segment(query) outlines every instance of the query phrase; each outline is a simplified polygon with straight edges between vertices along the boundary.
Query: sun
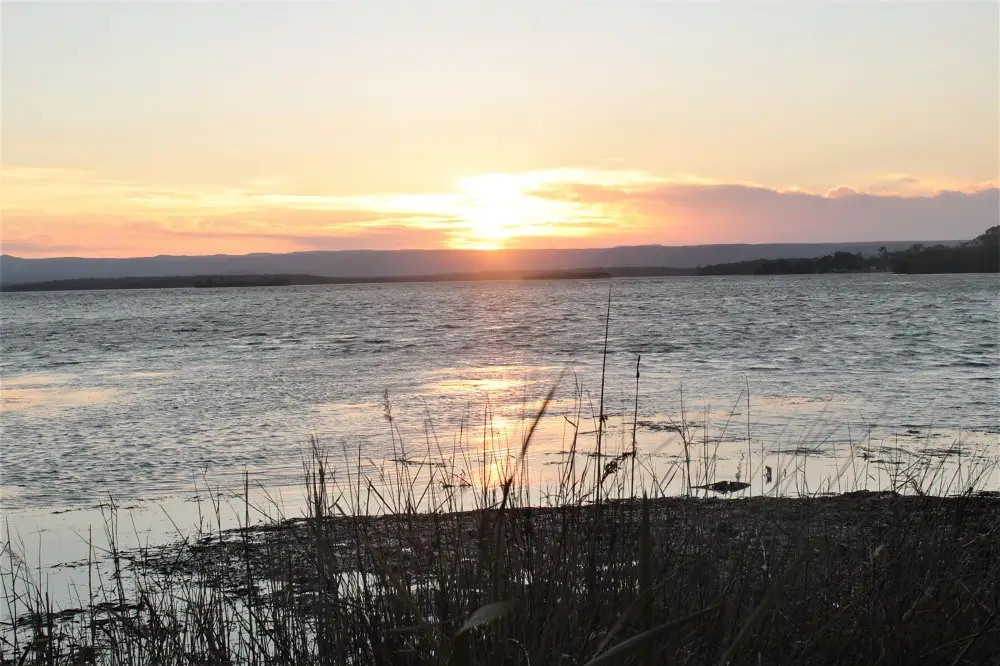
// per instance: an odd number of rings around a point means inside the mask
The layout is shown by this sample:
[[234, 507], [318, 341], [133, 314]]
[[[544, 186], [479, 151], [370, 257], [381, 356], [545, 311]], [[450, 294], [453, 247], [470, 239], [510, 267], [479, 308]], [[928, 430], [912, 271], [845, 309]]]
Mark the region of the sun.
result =
[[460, 214], [468, 226], [466, 246], [481, 249], [499, 249], [505, 247], [511, 239], [520, 235], [531, 225], [538, 223], [536, 206], [531, 196], [525, 193], [525, 184], [514, 176], [503, 174], [485, 174], [460, 181], [458, 186], [464, 198]]
[[561, 173], [529, 172], [516, 174], [488, 173], [466, 178], [457, 183], [455, 198], [449, 208], [449, 213], [458, 222], [452, 234], [450, 245], [457, 248], [493, 250], [521, 246], [526, 239], [581, 237], [591, 234], [591, 227], [587, 222], [594, 219], [596, 212], [578, 204], [544, 196], [552, 185], [560, 182]]

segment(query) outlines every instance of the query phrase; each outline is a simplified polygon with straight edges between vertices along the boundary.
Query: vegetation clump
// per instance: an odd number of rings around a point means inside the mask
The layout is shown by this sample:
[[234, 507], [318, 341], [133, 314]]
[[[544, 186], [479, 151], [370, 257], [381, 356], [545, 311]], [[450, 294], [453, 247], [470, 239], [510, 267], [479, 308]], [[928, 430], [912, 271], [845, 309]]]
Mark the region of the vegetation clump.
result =
[[[704, 427], [698, 443], [684, 414], [669, 426], [681, 439], [682, 454], [665, 470], [658, 471], [637, 449], [639, 358], [631, 442], [606, 439], [603, 382], [593, 450], [584, 450], [580, 393], [567, 441], [550, 484], [535, 484], [527, 453], [556, 391], [552, 388], [514, 449], [484, 435], [479, 451], [466, 430], [450, 457], [428, 429], [426, 456], [421, 460], [400, 435], [387, 393], [383, 406], [393, 451], [385, 464], [362, 464], [362, 451], [342, 457], [357, 463], [335, 470], [316, 441], [303, 467], [307, 506], [304, 517], [288, 520], [250, 502], [249, 475], [233, 506], [241, 509], [238, 529], [223, 530], [223, 497], [209, 492], [207, 520], [176, 544], [125, 551], [119, 548], [119, 515], [112, 502], [106, 510], [108, 553], [87, 560], [87, 585], [78, 608], [54, 608], [49, 591], [10, 542], [2, 544], [0, 581], [11, 625], [0, 634], [0, 665], [249, 665], [402, 664], [406, 665], [651, 664], [781, 665], [786, 664], [1000, 664], [1000, 497], [990, 485], [997, 462], [957, 454], [886, 465], [887, 489], [867, 492], [874, 452], [853, 450], [835, 482], [839, 493], [784, 495], [799, 469], [752, 473], [748, 386], [745, 478], [715, 479], [715, 453], [725, 434], [710, 444]], [[679, 477], [683, 496], [666, 492]], [[713, 491], [736, 499], [707, 497]]]
[[[396, 464], [374, 480], [360, 469], [337, 475], [316, 448], [305, 475], [309, 507], [306, 517], [252, 524], [248, 492], [240, 529], [206, 528], [174, 545], [123, 553], [112, 544], [107, 575], [93, 563], [87, 599], [76, 611], [56, 610], [7, 543], [3, 587], [15, 626], [2, 647], [3, 664], [655, 664], [990, 664], [1000, 653], [1000, 498], [968, 488], [956, 496], [929, 496], [903, 471], [897, 490], [794, 498], [759, 496], [732, 500], [695, 497], [695, 484], [683, 497], [614, 497], [612, 490], [629, 488], [629, 451], [608, 475], [566, 461], [559, 482], [543, 502], [533, 496], [523, 458], [485, 461], [506, 465], [498, 485], [462, 488], [450, 483], [454, 468]], [[118, 513], [108, 508], [109, 536], [117, 534]], [[209, 496], [217, 519], [223, 501]], [[662, 479], [647, 487], [655, 496]]]
[[818, 258], [767, 259], [703, 266], [698, 268], [698, 275], [768, 275], [878, 272], [889, 272], [909, 274], [922, 273], [1000, 273], [1000, 226], [993, 226], [975, 239], [950, 246], [942, 245], [926, 246], [922, 244], [916, 244], [906, 249], [890, 252], [883, 246], [874, 256], [866, 256], [860, 253], [838, 252]]

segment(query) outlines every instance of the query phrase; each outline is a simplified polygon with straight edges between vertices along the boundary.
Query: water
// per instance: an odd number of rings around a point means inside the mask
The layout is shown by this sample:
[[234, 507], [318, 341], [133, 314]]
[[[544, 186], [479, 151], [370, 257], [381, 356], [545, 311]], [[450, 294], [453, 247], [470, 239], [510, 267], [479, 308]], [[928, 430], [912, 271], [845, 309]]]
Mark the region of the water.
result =
[[[988, 462], [1000, 455], [1000, 280], [995, 276], [899, 276], [879, 274], [757, 278], [682, 278], [600, 281], [501, 282], [2, 294], [2, 311], [1, 537], [39, 571], [58, 605], [75, 605], [92, 544], [102, 549], [108, 497], [121, 506], [119, 544], [127, 548], [174, 540], [205, 517], [205, 489], [241, 492], [244, 469], [250, 474], [258, 507], [273, 499], [290, 516], [302, 510], [302, 462], [310, 435], [322, 441], [340, 477], [360, 459], [375, 484], [383, 480], [374, 470], [401, 453], [384, 416], [383, 393], [388, 390], [394, 422], [411, 459], [460, 459], [479, 469], [484, 437], [495, 461], [514, 452], [543, 395], [565, 374], [529, 450], [530, 480], [539, 491], [557, 474], [575, 421], [582, 432], [580, 450], [592, 450], [597, 420], [608, 287], [613, 289], [604, 399], [608, 433], [603, 448], [613, 454], [631, 447], [636, 359], [641, 354], [637, 440], [643, 468], [664, 480], [664, 492], [682, 492], [682, 442], [667, 425], [688, 422], [695, 442], [694, 481], [747, 478], [758, 492], [792, 493], [894, 487], [914, 457], [961, 451], [968, 468], [937, 479], [956, 488], [972, 482], [976, 459], [988, 461], [979, 484], [1000, 488], [1000, 471]], [[500, 469], [469, 478], [475, 489], [498, 484]], [[221, 526], [236, 526], [244, 508], [224, 506]], [[773, 484], [761, 474], [767, 466], [776, 471]]]
[[[461, 420], [481, 422], [485, 400], [508, 433], [551, 386], [562, 367], [570, 367], [588, 391], [585, 413], [598, 403], [608, 281], [527, 281], [202, 290], [168, 290], [3, 294], [3, 311], [3, 497], [4, 510], [85, 508], [111, 495], [128, 500], [189, 492], [197, 480], [231, 484], [246, 468], [265, 486], [298, 484], [304, 444], [315, 433], [337, 457], [344, 446], [376, 461], [393, 455], [381, 398], [388, 390], [397, 422], [413, 446], [424, 449], [430, 431], [451, 450]], [[839, 275], [765, 278], [681, 278], [614, 281], [607, 364], [606, 412], [631, 418], [636, 355], [641, 354], [640, 421], [678, 417], [683, 393], [689, 420], [725, 420], [745, 385], [751, 390], [752, 438], [770, 447], [783, 442], [830, 447], [873, 429], [882, 436], [959, 432], [995, 445], [1000, 429], [1000, 314], [996, 276]], [[568, 399], [574, 380], [569, 378], [558, 395]], [[648, 442], [656, 428], [641, 428]]]

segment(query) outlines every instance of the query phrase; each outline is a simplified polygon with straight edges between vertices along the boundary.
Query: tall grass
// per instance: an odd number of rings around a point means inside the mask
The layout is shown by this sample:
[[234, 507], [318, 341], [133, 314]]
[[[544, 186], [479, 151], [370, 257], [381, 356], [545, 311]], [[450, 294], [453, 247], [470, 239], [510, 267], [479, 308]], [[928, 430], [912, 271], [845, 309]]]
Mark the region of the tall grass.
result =
[[[627, 449], [615, 457], [567, 456], [558, 468], [558, 484], [542, 496], [533, 495], [527, 452], [554, 393], [549, 393], [513, 455], [487, 444], [482, 460], [456, 453], [444, 467], [415, 460], [396, 426], [388, 398], [383, 411], [397, 452], [392, 463], [364, 465], [358, 451], [353, 467], [333, 470], [323, 448], [315, 440], [303, 467], [308, 510], [303, 518], [253, 525], [248, 477], [244, 480], [241, 527], [223, 531], [220, 497], [210, 493], [200, 531], [173, 547], [125, 552], [119, 548], [119, 510], [107, 505], [108, 573], [91, 560], [88, 591], [76, 614], [55, 610], [40, 580], [9, 543], [4, 545], [3, 594], [20, 630], [8, 633], [2, 654], [5, 664], [574, 664], [601, 663], [765, 664], [978, 664], [997, 663], [1000, 648], [1000, 501], [978, 492], [971, 471], [951, 475], [952, 493], [942, 484], [945, 466], [894, 466], [899, 492], [858, 492], [827, 497], [754, 497], [734, 501], [662, 496], [663, 479], [640, 478], [640, 496], [617, 497], [607, 489], [635, 487]], [[710, 474], [712, 446], [684, 435], [693, 462]]]
[[[569, 446], [549, 484], [532, 482], [530, 448], [555, 394], [553, 386], [518, 442], [502, 446], [493, 437], [491, 405], [484, 406], [481, 447], [465, 423], [451, 450], [429, 435], [422, 459], [401, 434], [388, 393], [382, 407], [393, 458], [382, 463], [364, 459], [364, 452], [344, 450], [338, 470], [315, 439], [302, 465], [307, 512], [289, 521], [251, 503], [249, 476], [244, 477], [239, 528], [223, 530], [222, 497], [209, 490], [198, 530], [170, 547], [122, 550], [118, 507], [109, 501], [105, 517], [108, 552], [89, 556], [87, 590], [73, 609], [54, 609], [41, 571], [30, 571], [21, 548], [4, 542], [0, 582], [14, 628], [4, 634], [0, 657], [3, 664], [203, 665], [208, 664], [686, 664], [1000, 664], [1000, 500], [980, 491], [997, 463], [893, 461], [884, 492], [866, 492], [874, 447], [862, 441], [822, 491], [840, 494], [819, 497], [806, 486], [805, 459], [780, 470], [773, 486], [752, 492], [749, 383], [735, 405], [746, 399], [748, 493], [736, 501], [695, 497], [698, 486], [715, 481], [719, 440], [694, 435], [683, 406], [673, 429], [680, 435], [683, 456], [661, 473], [639, 454], [636, 439], [640, 393], [638, 357], [632, 435], [616, 453], [606, 440], [603, 383], [593, 452], [581, 447], [582, 391], [577, 380], [575, 417], [566, 416]], [[683, 481], [680, 497], [665, 491], [677, 477]], [[781, 497], [793, 485], [799, 497]], [[271, 516], [256, 526], [254, 516]]]

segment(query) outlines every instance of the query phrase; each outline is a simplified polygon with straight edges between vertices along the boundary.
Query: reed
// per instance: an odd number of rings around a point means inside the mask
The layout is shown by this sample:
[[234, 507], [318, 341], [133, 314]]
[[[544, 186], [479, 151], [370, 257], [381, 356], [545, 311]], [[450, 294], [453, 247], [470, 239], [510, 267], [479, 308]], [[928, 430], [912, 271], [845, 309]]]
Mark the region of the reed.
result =
[[[76, 609], [54, 609], [39, 572], [31, 572], [14, 543], [3, 544], [3, 593], [16, 630], [7, 632], [2, 649], [3, 664], [550, 664], [627, 663], [740, 664], [863, 663], [987, 664], [1000, 653], [1000, 501], [980, 487], [991, 468], [947, 467], [944, 461], [893, 466], [892, 491], [790, 497], [696, 498], [664, 496], [661, 479], [640, 481], [640, 498], [599, 491], [595, 486], [631, 488], [636, 481], [629, 465], [611, 466], [592, 456], [580, 471], [571, 456], [560, 464], [558, 486], [532, 500], [528, 451], [552, 396], [550, 392], [511, 459], [501, 447], [485, 447], [486, 461], [456, 456], [445, 466], [415, 460], [385, 408], [397, 453], [394, 463], [361, 465], [336, 471], [315, 439], [302, 468], [309, 509], [303, 518], [250, 522], [266, 511], [251, 504], [248, 476], [243, 481], [240, 527], [222, 530], [222, 496], [207, 492], [210, 515], [199, 530], [171, 547], [120, 550], [119, 507], [107, 503], [108, 570], [91, 561], [87, 600]], [[474, 478], [483, 465], [503, 471], [484, 488], [454, 480]], [[695, 465], [709, 474], [713, 460], [679, 461], [675, 474]], [[684, 445], [713, 456], [711, 445]], [[837, 487], [851, 488], [847, 472]], [[599, 475], [585, 468], [593, 460]]]
[[[429, 425], [423, 455], [402, 436], [387, 392], [382, 402], [393, 458], [378, 463], [343, 449], [344, 466], [335, 470], [322, 444], [314, 438], [303, 461], [306, 515], [287, 519], [273, 506], [255, 506], [246, 473], [241, 493], [228, 499], [206, 483], [197, 530], [166, 546], [127, 551], [121, 547], [120, 509], [112, 499], [105, 505], [106, 552], [88, 556], [87, 597], [72, 608], [54, 609], [41, 571], [30, 571], [23, 545], [2, 543], [0, 585], [12, 623], [0, 637], [0, 663], [24, 665], [391, 664], [719, 664], [1000, 664], [1000, 489], [990, 487], [998, 465], [995, 459], [970, 460], [958, 446], [934, 460], [852, 442], [848, 461], [819, 489], [809, 489], [805, 468], [809, 452], [792, 451], [773, 483], [758, 470], [760, 493], [753, 492], [749, 382], [732, 407], [746, 400], [746, 481], [728, 481], [724, 489], [741, 488], [736, 500], [703, 497], [714, 486], [721, 436], [709, 438], [707, 417], [700, 443], [690, 427], [682, 397], [679, 421], [670, 423], [681, 439], [681, 456], [662, 470], [641, 455], [636, 440], [641, 387], [638, 356], [631, 437], [616, 453], [606, 433], [603, 375], [593, 451], [586, 451], [581, 431], [586, 393], [574, 376], [575, 408], [558, 417], [566, 423], [567, 450], [548, 485], [533, 483], [530, 451], [559, 385], [552, 386], [519, 441], [499, 441], [489, 402], [483, 407], [481, 444], [465, 422], [449, 452]], [[871, 460], [895, 455], [878, 492], [867, 491]], [[238, 528], [224, 530], [222, 512], [225, 504], [237, 509]], [[667, 492], [681, 478], [682, 493]]]

